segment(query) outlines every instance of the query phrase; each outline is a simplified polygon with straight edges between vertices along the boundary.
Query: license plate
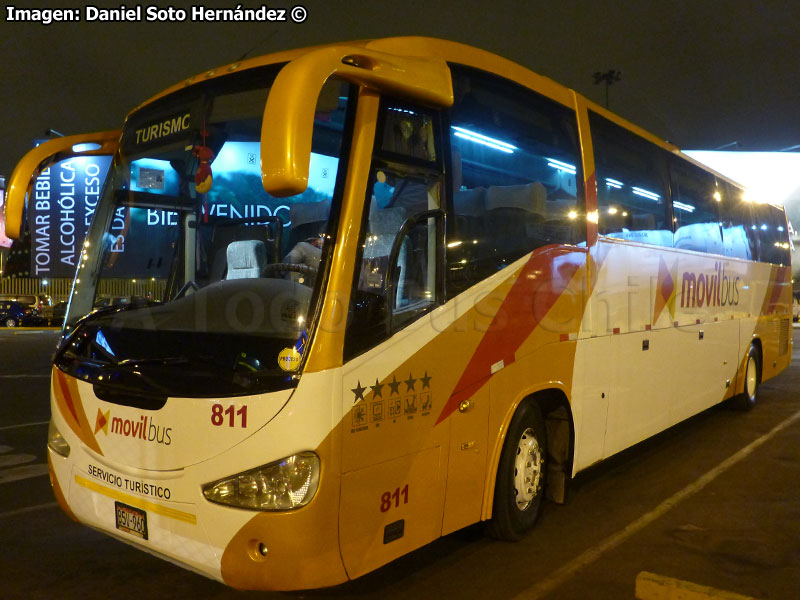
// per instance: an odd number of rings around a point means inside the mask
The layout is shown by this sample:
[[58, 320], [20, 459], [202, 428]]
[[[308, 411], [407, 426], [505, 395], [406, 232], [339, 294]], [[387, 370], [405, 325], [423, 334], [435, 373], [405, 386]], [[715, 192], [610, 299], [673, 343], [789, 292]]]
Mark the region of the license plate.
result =
[[146, 540], [148, 539], [147, 519], [147, 515], [145, 511], [119, 502], [115, 502], [116, 528], [120, 530]]

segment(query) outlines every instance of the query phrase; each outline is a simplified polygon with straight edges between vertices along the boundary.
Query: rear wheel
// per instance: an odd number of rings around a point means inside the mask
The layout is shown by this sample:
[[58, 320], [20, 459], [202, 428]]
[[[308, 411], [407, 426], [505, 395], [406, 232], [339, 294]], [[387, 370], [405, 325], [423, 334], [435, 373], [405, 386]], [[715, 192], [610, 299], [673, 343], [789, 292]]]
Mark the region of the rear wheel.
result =
[[7, 317], [5, 321], [5, 326], [11, 328], [16, 327], [17, 325], [17, 321], [12, 317]]
[[744, 390], [742, 394], [736, 397], [734, 403], [735, 407], [744, 410], [750, 410], [755, 406], [758, 400], [759, 388], [761, 381], [761, 356], [758, 347], [751, 343], [746, 360], [744, 378]]
[[498, 468], [495, 490], [492, 520], [487, 523], [487, 533], [494, 538], [510, 541], [519, 540], [525, 532], [533, 526], [538, 516], [543, 496], [546, 467], [546, 434], [543, 419], [538, 405], [532, 402], [524, 402], [518, 409], [512, 420], [507, 433]]

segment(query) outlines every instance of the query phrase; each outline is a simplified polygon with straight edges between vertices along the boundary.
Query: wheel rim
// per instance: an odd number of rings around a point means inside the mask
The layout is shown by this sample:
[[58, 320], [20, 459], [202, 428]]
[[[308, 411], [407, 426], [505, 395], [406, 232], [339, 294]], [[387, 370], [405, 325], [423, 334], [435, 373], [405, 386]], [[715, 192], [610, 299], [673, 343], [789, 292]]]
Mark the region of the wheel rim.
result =
[[523, 511], [527, 509], [537, 496], [541, 482], [542, 472], [542, 453], [534, 432], [530, 427], [521, 434], [516, 453], [514, 480], [516, 505], [519, 510]]
[[16, 326], [16, 323], [14, 319], [7, 319], [5, 325], [10, 328]]
[[755, 357], [751, 356], [748, 359], [746, 374], [746, 392], [749, 399], [754, 401], [756, 392], [758, 380], [757, 379], [757, 365]]

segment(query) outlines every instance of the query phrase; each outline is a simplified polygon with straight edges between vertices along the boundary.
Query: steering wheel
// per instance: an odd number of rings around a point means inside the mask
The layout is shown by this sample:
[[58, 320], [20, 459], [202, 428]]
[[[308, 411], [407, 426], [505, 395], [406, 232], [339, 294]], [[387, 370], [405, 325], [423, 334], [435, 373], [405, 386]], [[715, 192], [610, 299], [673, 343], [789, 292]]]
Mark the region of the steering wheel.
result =
[[287, 263], [272, 263], [266, 265], [264, 268], [264, 273], [275, 272], [296, 272], [311, 277], [315, 277], [317, 273], [317, 269], [305, 264]]
[[192, 289], [197, 292], [200, 288], [198, 284], [194, 280], [190, 280], [185, 283], [177, 293], [174, 299], [176, 300], [184, 296], [189, 289]]

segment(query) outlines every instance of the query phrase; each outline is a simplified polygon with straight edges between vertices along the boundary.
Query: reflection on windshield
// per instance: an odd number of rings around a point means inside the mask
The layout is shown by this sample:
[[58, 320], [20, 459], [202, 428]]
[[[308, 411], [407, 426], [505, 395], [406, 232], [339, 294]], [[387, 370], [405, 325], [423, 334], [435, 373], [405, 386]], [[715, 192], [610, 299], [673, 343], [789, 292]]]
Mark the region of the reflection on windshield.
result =
[[[225, 78], [199, 89], [189, 88], [130, 117], [94, 222], [88, 236], [68, 316], [68, 329], [86, 315], [61, 353], [59, 366], [100, 386], [165, 395], [202, 396], [253, 393], [287, 385], [298, 364], [295, 354], [303, 350], [314, 289], [332, 228], [331, 217], [339, 166], [349, 89], [340, 82], [330, 81], [320, 95], [315, 118], [308, 189], [300, 195], [276, 199], [262, 190], [260, 160], [261, 120], [274, 67], [248, 82]], [[181, 114], [181, 128], [162, 128], [172, 114]], [[135, 133], [152, 129], [160, 133], [146, 138]], [[192, 377], [169, 377], [176, 372], [191, 373]]]

